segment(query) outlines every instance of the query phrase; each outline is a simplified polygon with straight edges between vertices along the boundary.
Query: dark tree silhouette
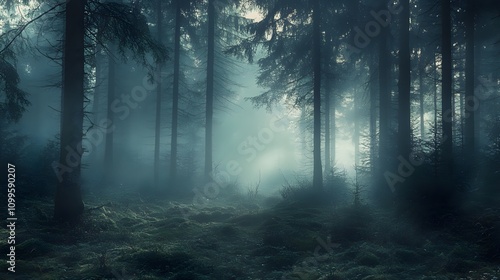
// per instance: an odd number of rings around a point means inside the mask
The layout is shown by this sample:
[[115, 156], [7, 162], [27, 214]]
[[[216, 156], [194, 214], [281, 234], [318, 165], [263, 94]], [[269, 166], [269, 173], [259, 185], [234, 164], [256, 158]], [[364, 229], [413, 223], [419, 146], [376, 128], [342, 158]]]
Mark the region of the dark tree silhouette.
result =
[[215, 58], [215, 35], [216, 17], [215, 2], [218, 0], [208, 0], [208, 23], [207, 68], [206, 74], [207, 74], [206, 96], [205, 129], [205, 166], [204, 173], [207, 181], [213, 170], [213, 154], [212, 156], [213, 148], [213, 126], [214, 82], [215, 70], [214, 72]]
[[59, 163], [71, 165], [71, 170], [61, 173], [58, 184], [55, 198], [54, 211], [54, 218], [59, 221], [64, 222], [74, 222], [78, 220], [83, 212], [84, 208], [81, 193], [80, 176], [82, 148], [81, 146], [83, 130], [84, 75], [84, 67], [85, 63], [84, 54], [84, 43], [85, 27], [84, 23], [85, 7], [86, 0], [66, 0], [66, 12], [65, 35], [63, 59], [63, 77], [61, 122], [60, 145], [60, 156]]
[[444, 166], [444, 171], [445, 176], [450, 176], [453, 172], [453, 141], [452, 122], [454, 113], [452, 110], [452, 36], [451, 13], [451, 7], [450, 0], [441, 0], [441, 22], [442, 42], [441, 40], [442, 66], [442, 105], [441, 109], [442, 117], [442, 155]]
[[322, 189], [323, 183], [321, 153], [321, 78], [322, 74], [321, 59], [322, 39], [320, 26], [321, 18], [321, 11], [320, 0], [313, 0], [312, 14], [313, 28], [313, 44], [312, 48], [313, 72], [313, 95], [314, 117], [314, 134], [313, 141], [314, 145], [313, 158], [313, 187], [317, 189]]
[[410, 28], [409, 24], [410, 20], [410, 9], [409, 0], [401, 1], [402, 8], [400, 24], [399, 68], [399, 75], [398, 88], [399, 92], [398, 99], [398, 142], [399, 154], [405, 158], [409, 157], [411, 150], [411, 128], [410, 105], [411, 70], [410, 49]]
[[[160, 162], [160, 143], [161, 121], [161, 117], [162, 91], [163, 87], [161, 82], [159, 80], [161, 79], [163, 66], [160, 61], [156, 66], [157, 67], [156, 71], [157, 87], [156, 91], [155, 124], [155, 138], [153, 176], [154, 184], [156, 188], [159, 184]], [[163, 32], [163, 11], [162, 0], [156, 0], [156, 15], [157, 37], [158, 42], [161, 43], [164, 35]]]
[[179, 103], [179, 95], [180, 73], [180, 61], [181, 41], [181, 37], [182, 5], [183, 1], [177, 0], [175, 3], [175, 20], [174, 43], [174, 70], [173, 83], [172, 106], [172, 120], [171, 144], [170, 167], [170, 180], [174, 183], [176, 182], [177, 172], [177, 155], [178, 125]]
[[465, 86], [465, 106], [466, 110], [465, 114], [465, 123], [464, 146], [466, 167], [467, 165], [470, 169], [475, 166], [475, 159], [474, 159], [476, 152], [475, 145], [475, 108], [477, 104], [473, 104], [476, 102], [475, 95], [475, 81], [476, 77], [475, 72], [475, 7], [475, 1], [471, 0], [467, 0], [466, 14], [465, 18], [466, 32], [465, 36], [466, 38], [466, 52], [465, 79], [466, 77]]

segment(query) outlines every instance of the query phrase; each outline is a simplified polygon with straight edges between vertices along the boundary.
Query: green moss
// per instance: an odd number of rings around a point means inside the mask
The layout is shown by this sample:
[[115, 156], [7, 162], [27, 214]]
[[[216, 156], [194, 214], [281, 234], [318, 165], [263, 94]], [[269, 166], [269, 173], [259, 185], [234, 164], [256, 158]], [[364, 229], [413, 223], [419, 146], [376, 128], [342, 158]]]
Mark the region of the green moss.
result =
[[355, 242], [365, 240], [369, 238], [372, 233], [370, 227], [370, 222], [372, 221], [372, 217], [369, 213], [369, 209], [365, 207], [355, 207], [353, 206], [338, 210], [333, 220], [331, 234], [333, 241], [338, 242]]
[[281, 270], [289, 268], [295, 264], [299, 259], [298, 255], [288, 251], [284, 251], [280, 253], [281, 254], [266, 257], [265, 261], [265, 265], [266, 269], [272, 271], [277, 270]]
[[252, 251], [251, 255], [256, 256], [269, 256], [278, 254], [280, 250], [278, 248], [269, 246], [264, 246], [257, 248]]
[[223, 225], [215, 229], [216, 234], [217, 234], [224, 237], [233, 237], [237, 235], [238, 233], [238, 229], [235, 227], [231, 225]]
[[374, 269], [364, 266], [355, 266], [345, 272], [346, 278], [347, 279], [361, 279], [368, 276], [376, 274], [376, 272]]
[[72, 266], [77, 264], [82, 258], [82, 254], [78, 251], [75, 252], [67, 253], [66, 253], [60, 256], [59, 260], [64, 264], [68, 266]]
[[414, 251], [403, 249], [397, 249], [394, 253], [395, 256], [399, 262], [407, 264], [411, 264], [418, 263], [420, 260], [420, 256], [416, 253]]
[[217, 210], [212, 212], [207, 211], [201, 212], [190, 217], [191, 219], [201, 223], [216, 222], [224, 221], [226, 220], [232, 216], [233, 215], [229, 213], [225, 213]]
[[333, 273], [329, 273], [326, 277], [325, 280], [347, 280], [346, 276], [343, 273], [339, 272], [331, 272]]
[[240, 226], [250, 227], [254, 226], [258, 226], [262, 224], [265, 218], [264, 214], [260, 213], [256, 214], [246, 214], [235, 217], [229, 219], [230, 222]]
[[452, 258], [451, 257], [445, 266], [447, 271], [451, 272], [462, 273], [466, 273], [470, 271], [474, 270], [480, 267], [478, 264], [472, 261], [462, 259]]
[[36, 238], [32, 238], [27, 240], [16, 246], [16, 255], [20, 256], [24, 259], [30, 259], [41, 256], [44, 256], [54, 251], [54, 246], [48, 243]]
[[375, 266], [380, 264], [379, 258], [374, 254], [370, 252], [359, 252], [361, 253], [357, 256], [356, 261], [359, 264], [365, 266]]
[[398, 280], [398, 278], [393, 277], [389, 275], [383, 274], [378, 274], [374, 275], [370, 275], [363, 278], [361, 279], [364, 280]]
[[155, 250], [153, 251], [145, 251], [138, 253], [133, 256], [133, 260], [137, 268], [147, 270], [155, 270], [162, 273], [172, 272], [174, 273], [188, 271], [195, 273], [211, 273], [213, 269], [209, 266], [207, 266], [197, 261], [189, 254], [182, 252], [165, 253], [160, 251]]

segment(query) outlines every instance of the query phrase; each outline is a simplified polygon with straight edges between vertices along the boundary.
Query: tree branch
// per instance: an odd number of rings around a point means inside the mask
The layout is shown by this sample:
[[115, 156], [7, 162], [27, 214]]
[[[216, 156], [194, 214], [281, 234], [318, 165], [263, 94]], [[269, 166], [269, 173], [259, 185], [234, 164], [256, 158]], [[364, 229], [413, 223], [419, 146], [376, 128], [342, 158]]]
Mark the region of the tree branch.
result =
[[54, 10], [60, 6], [65, 4], [65, 2], [63, 2], [56, 5], [44, 12], [38, 16], [32, 19], [19, 28], [17, 34], [0, 50], [0, 54], [1, 54], [7, 50], [12, 44], [22, 33], [28, 26], [42, 17]]

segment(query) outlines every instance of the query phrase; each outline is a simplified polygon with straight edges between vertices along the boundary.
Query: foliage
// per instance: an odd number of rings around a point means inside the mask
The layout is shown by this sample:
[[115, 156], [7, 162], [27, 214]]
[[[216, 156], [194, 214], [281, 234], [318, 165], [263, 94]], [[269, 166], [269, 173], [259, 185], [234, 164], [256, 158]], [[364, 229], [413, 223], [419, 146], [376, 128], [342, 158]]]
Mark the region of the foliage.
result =
[[13, 123], [19, 121], [26, 109], [30, 104], [27, 98], [27, 93], [18, 87], [20, 82], [20, 77], [13, 63], [9, 62], [14, 59], [13, 53], [2, 53], [0, 56], [0, 119], [2, 122]]
[[165, 47], [154, 39], [150, 31], [146, 17], [140, 13], [140, 6], [135, 6], [113, 2], [90, 1], [88, 9], [89, 9], [86, 25], [88, 35], [95, 40], [99, 44], [103, 45], [108, 42], [116, 42], [120, 54], [125, 58], [126, 56], [126, 49], [130, 51], [134, 58], [145, 66], [149, 65], [147, 59], [147, 53], [150, 53], [156, 62], [165, 62], [168, 58], [168, 53]]

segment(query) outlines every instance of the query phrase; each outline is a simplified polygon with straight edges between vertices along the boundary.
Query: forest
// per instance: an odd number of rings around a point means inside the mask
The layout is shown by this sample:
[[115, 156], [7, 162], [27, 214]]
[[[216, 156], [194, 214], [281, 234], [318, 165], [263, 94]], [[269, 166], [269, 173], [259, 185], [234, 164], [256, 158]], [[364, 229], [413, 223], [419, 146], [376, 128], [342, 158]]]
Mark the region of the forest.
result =
[[500, 1], [493, 0], [48, 0], [0, 0], [0, 162], [2, 214], [6, 224], [0, 228], [2, 257], [0, 279], [43, 280], [139, 279], [388, 280], [496, 280], [500, 278]]

